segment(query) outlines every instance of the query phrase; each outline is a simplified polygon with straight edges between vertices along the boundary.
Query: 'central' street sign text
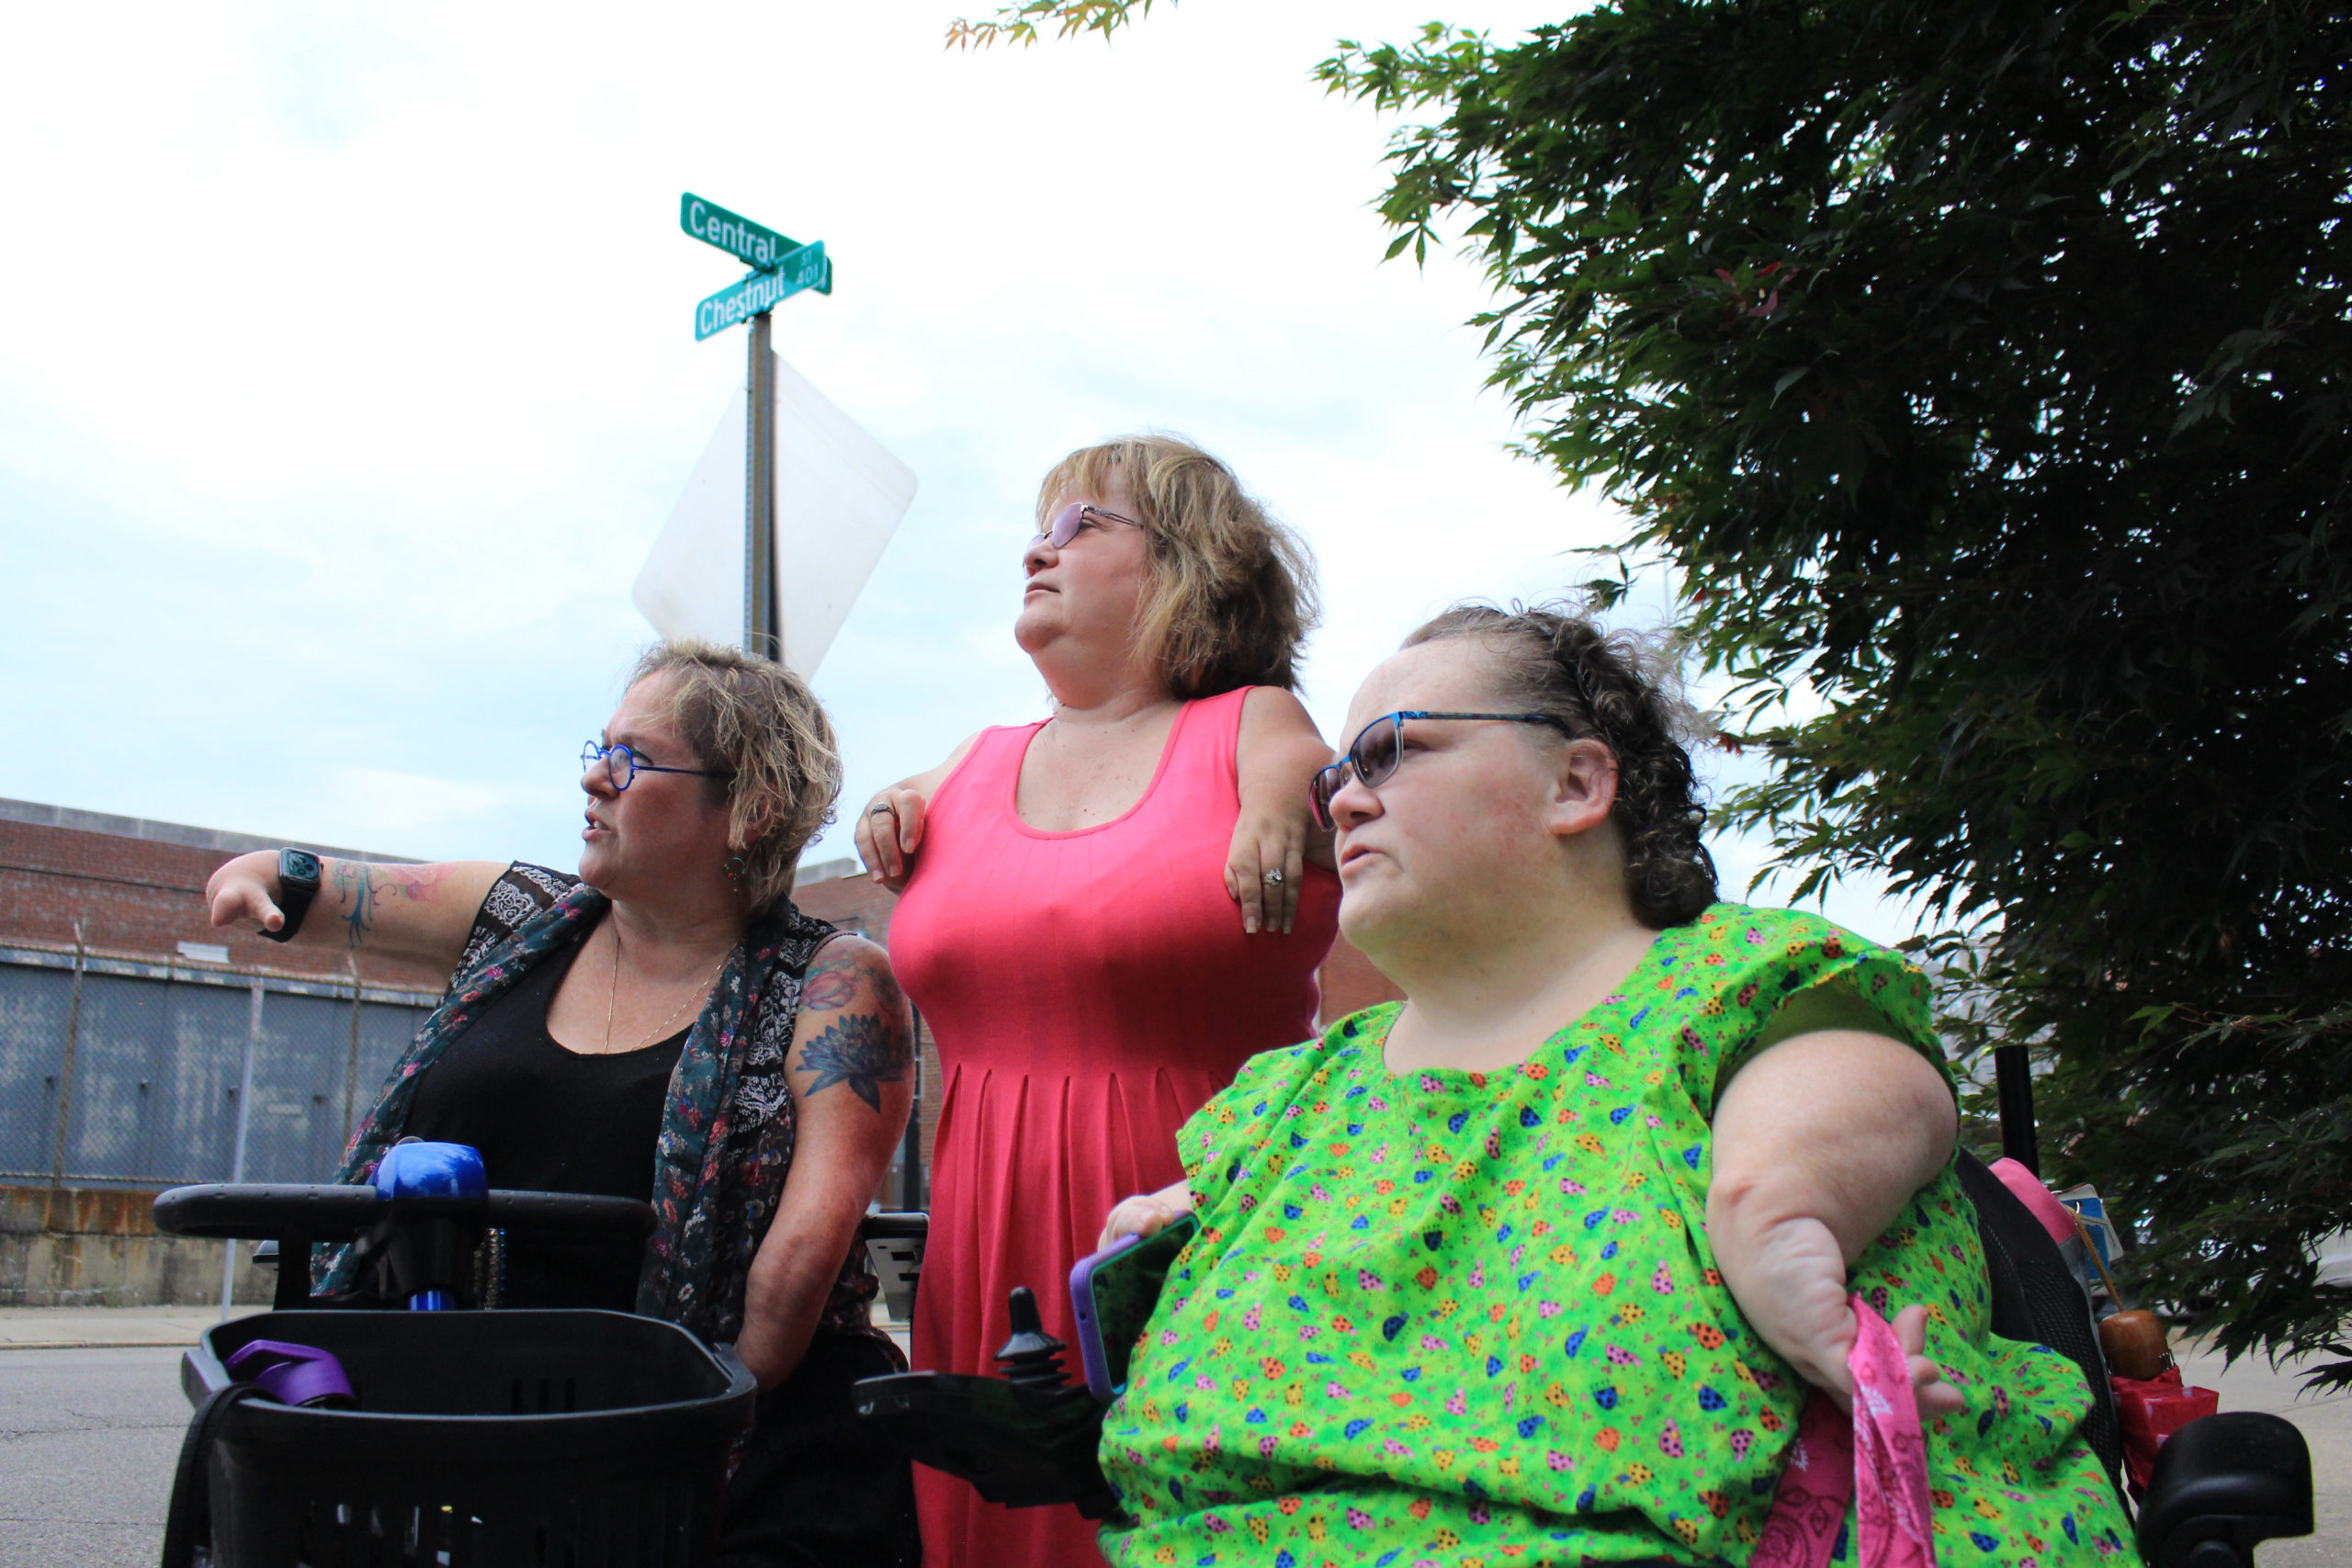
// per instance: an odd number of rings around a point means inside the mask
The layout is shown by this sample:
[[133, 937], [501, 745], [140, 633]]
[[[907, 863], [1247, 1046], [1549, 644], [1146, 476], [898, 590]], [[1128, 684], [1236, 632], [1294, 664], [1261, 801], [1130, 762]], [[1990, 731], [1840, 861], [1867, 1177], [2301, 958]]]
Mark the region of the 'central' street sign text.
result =
[[689, 235], [733, 254], [752, 266], [765, 270], [775, 267], [788, 254], [800, 248], [799, 243], [687, 192], [682, 196], [681, 225]]

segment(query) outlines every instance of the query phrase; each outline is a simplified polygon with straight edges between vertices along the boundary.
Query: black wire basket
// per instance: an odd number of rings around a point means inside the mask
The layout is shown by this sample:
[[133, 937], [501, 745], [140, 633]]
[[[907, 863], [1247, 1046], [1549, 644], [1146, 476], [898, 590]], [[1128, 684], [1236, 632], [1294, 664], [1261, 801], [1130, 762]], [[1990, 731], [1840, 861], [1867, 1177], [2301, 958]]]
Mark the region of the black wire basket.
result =
[[324, 1348], [340, 1359], [356, 1397], [355, 1409], [298, 1408], [247, 1397], [220, 1411], [208, 1461], [211, 1563], [219, 1568], [684, 1568], [715, 1559], [729, 1445], [751, 1420], [756, 1385], [729, 1348], [710, 1348], [684, 1328], [657, 1320], [603, 1311], [297, 1311], [263, 1314], [211, 1327], [183, 1361], [185, 1392], [198, 1404], [232, 1383], [224, 1364], [244, 1343], [262, 1338]]

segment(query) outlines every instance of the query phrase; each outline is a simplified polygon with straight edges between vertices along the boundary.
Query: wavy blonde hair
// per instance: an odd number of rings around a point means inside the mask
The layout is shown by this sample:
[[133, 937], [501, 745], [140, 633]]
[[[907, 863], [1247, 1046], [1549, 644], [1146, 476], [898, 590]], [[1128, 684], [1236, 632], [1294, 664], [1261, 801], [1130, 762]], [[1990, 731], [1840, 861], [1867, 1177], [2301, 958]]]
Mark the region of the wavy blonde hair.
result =
[[676, 638], [658, 643], [642, 653], [628, 678], [628, 687], [655, 675], [670, 677], [665, 713], [702, 766], [732, 776], [706, 780], [715, 801], [723, 799], [729, 808], [729, 839], [743, 861], [737, 876], [755, 914], [764, 912], [789, 896], [801, 851], [831, 818], [843, 777], [835, 730], [821, 705], [803, 679], [778, 662], [700, 639]]
[[1181, 436], [1146, 432], [1071, 452], [1044, 478], [1035, 505], [1041, 529], [1055, 501], [1073, 491], [1101, 492], [1114, 478], [1126, 482], [1148, 537], [1147, 581], [1135, 633], [1137, 649], [1159, 666], [1171, 694], [1187, 701], [1255, 684], [1295, 688], [1300, 648], [1319, 617], [1313, 557], [1295, 533], [1271, 518], [1225, 464]]

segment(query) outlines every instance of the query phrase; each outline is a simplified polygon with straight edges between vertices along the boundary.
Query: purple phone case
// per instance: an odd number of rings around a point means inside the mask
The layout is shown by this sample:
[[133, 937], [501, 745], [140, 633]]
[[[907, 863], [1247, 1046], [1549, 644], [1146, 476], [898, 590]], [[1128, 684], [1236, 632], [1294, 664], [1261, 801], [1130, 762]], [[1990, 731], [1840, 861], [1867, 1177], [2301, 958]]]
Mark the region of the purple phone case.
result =
[[1074, 1265], [1069, 1275], [1069, 1290], [1087, 1386], [1096, 1400], [1108, 1404], [1118, 1393], [1111, 1384], [1104, 1348], [1094, 1311], [1091, 1286], [1092, 1274], [1098, 1266], [1139, 1244], [1144, 1238], [1136, 1234], [1121, 1237], [1108, 1247], [1082, 1258]]

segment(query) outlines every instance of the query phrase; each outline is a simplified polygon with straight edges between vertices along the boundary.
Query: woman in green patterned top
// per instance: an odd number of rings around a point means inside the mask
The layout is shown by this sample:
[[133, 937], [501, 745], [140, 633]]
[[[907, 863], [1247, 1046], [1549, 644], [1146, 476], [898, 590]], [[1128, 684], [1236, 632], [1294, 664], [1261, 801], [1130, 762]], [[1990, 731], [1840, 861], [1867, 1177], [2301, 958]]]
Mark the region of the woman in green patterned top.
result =
[[1990, 1337], [1985, 1263], [1952, 1167], [1957, 1115], [1917, 969], [1815, 917], [1716, 903], [1688, 756], [1634, 649], [1568, 615], [1463, 608], [1430, 623], [1363, 684], [1350, 716], [1357, 744], [1317, 784], [1338, 831], [1344, 931], [1409, 998], [1348, 1017], [1318, 1041], [1260, 1056], [1181, 1131], [1187, 1182], [1119, 1205], [1104, 1233], [1149, 1232], [1189, 1207], [1203, 1227], [1172, 1272], [1105, 1427], [1100, 1458], [1127, 1515], [1102, 1537], [1114, 1563], [1384, 1564], [1746, 1563], [1759, 1536], [1809, 1383], [1845, 1402], [1855, 1291], [1895, 1323], [1927, 1426], [1935, 1550], [1944, 1564], [2046, 1565], [2132, 1559], [2119, 1498], [2078, 1429], [2091, 1401], [2080, 1371], [2058, 1352]]

